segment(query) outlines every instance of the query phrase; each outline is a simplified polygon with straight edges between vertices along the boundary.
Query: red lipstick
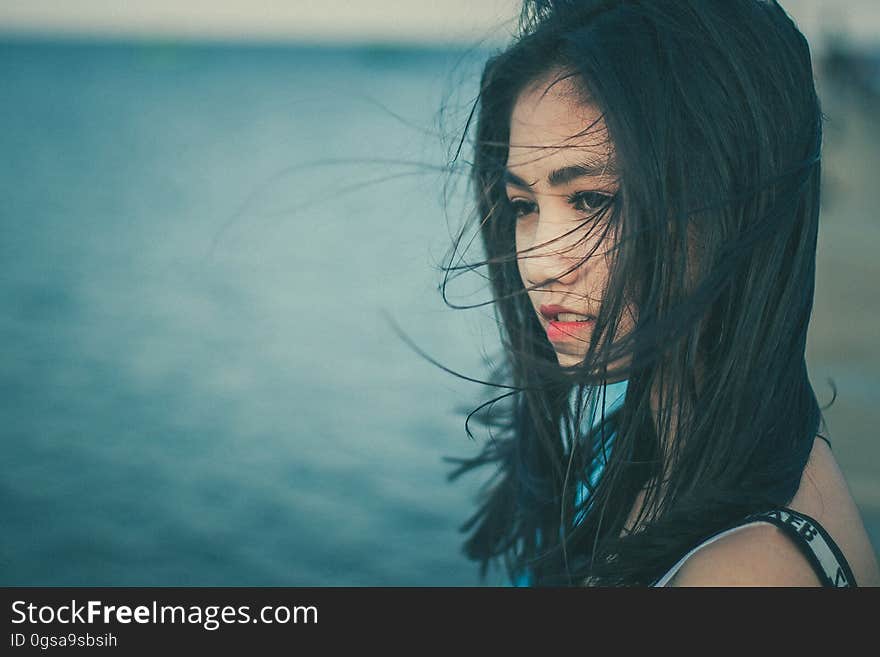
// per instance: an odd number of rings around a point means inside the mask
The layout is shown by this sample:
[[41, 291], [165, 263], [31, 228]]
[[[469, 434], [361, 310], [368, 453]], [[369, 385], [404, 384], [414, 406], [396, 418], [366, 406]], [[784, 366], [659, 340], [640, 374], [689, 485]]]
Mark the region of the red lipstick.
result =
[[[548, 321], [546, 331], [548, 339], [552, 342], [578, 341], [585, 342], [589, 340], [586, 336], [593, 327], [595, 322], [595, 316], [557, 305], [540, 305], [540, 314]], [[561, 313], [569, 313], [585, 316], [585, 321], [558, 321], [557, 317]]]

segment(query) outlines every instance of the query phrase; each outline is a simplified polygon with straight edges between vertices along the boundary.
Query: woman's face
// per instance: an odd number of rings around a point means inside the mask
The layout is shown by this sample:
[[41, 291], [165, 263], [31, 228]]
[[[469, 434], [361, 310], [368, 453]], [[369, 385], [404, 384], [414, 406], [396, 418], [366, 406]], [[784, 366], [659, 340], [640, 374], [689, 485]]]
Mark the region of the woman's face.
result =
[[610, 202], [618, 187], [612, 149], [599, 111], [592, 105], [583, 103], [574, 84], [567, 79], [552, 85], [552, 76], [531, 85], [520, 94], [511, 114], [508, 160], [505, 173], [506, 193], [517, 217], [516, 244], [519, 272], [537, 317], [556, 353], [560, 365], [571, 366], [582, 361], [588, 349], [590, 337], [608, 279], [610, 262], [605, 253], [611, 245], [612, 230], [599, 245], [604, 229], [588, 220], [591, 214]]

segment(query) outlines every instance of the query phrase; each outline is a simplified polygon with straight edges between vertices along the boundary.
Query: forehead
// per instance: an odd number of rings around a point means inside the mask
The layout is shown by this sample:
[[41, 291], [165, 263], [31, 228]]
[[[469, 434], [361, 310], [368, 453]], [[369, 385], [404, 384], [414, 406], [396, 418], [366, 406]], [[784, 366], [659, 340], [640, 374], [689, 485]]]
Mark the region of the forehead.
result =
[[576, 84], [569, 79], [558, 80], [558, 75], [542, 79], [526, 87], [516, 100], [511, 115], [507, 168], [526, 178], [539, 178], [543, 172], [565, 166], [586, 162], [597, 164], [610, 162], [613, 151], [600, 110], [594, 105], [584, 100], [584, 95]]

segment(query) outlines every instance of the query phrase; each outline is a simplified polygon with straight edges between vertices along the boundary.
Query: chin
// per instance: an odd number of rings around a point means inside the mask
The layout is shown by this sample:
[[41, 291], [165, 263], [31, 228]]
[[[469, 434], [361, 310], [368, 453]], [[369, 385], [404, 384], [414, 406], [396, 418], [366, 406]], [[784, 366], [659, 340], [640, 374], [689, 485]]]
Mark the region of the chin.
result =
[[571, 367], [580, 364], [583, 360], [583, 355], [574, 355], [562, 353], [557, 352], [557, 359], [560, 366], [567, 367]]

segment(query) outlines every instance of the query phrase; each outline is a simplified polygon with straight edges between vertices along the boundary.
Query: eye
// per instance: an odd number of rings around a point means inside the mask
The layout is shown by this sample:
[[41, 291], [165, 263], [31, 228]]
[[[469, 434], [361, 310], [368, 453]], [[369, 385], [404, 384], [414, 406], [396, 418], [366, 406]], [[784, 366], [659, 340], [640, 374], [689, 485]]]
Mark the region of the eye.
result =
[[586, 213], [594, 213], [604, 208], [610, 204], [614, 198], [613, 194], [603, 192], [591, 191], [575, 192], [568, 197], [568, 201], [576, 210]]
[[514, 215], [517, 219], [531, 214], [537, 211], [537, 205], [533, 202], [522, 199], [510, 199], [509, 202], [510, 206], [513, 211]]

